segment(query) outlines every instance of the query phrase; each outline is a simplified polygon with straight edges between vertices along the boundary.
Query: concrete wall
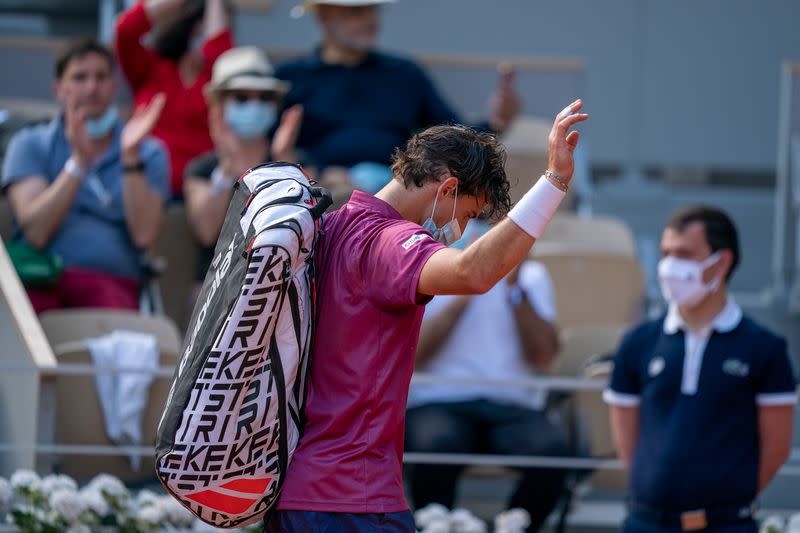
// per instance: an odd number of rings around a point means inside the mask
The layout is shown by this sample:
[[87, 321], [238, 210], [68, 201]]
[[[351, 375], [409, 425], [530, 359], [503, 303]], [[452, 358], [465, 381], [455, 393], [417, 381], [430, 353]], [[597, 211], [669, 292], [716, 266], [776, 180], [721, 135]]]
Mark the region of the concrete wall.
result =
[[[401, 0], [385, 8], [381, 47], [410, 54], [450, 54], [462, 56], [536, 57], [582, 59], [586, 67], [583, 94], [592, 117], [584, 138], [595, 164], [708, 167], [724, 170], [774, 172], [777, 151], [778, 95], [781, 62], [786, 59], [800, 60], [800, 3], [796, 0], [496, 0]], [[273, 8], [265, 12], [241, 12], [234, 23], [239, 42], [273, 48], [309, 49], [320, 39], [313, 17], [291, 20], [289, 13], [298, 0], [275, 0]], [[0, 64], [9, 72], [25, 72], [3, 83], [24, 86], [28, 95], [49, 94], [50, 71], [40, 75], [16, 68], [25, 58], [4, 57]], [[529, 109], [540, 113], [535, 92], [525, 91]], [[95, 26], [85, 24], [69, 23], [75, 33]], [[55, 31], [56, 19], [49, 22], [53, 34], [69, 34], [63, 27]]]
[[[381, 43], [385, 48], [417, 54], [431, 53], [583, 58], [587, 67], [585, 97], [592, 120], [586, 131], [595, 163], [708, 166], [725, 169], [774, 170], [776, 154], [779, 72], [781, 60], [800, 57], [798, 30], [800, 3], [796, 0], [595, 0], [401, 0], [386, 8]], [[312, 17], [294, 21], [288, 15], [297, 0], [277, 0], [269, 14], [248, 13], [239, 16], [236, 26], [239, 42], [282, 48], [309, 48], [317, 42], [318, 36]]]

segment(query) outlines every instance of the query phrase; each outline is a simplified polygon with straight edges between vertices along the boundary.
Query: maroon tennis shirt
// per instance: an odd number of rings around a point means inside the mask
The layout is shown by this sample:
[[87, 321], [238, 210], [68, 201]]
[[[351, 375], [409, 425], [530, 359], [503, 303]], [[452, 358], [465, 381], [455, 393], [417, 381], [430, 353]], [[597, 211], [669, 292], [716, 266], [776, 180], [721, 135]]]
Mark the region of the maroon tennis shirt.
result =
[[357, 513], [399, 512], [409, 508], [404, 496], [401, 470], [406, 402], [425, 302], [417, 301], [417, 285], [422, 268], [431, 255], [444, 247], [417, 224], [405, 220], [387, 202], [357, 191], [347, 204], [324, 219], [324, 232], [316, 251], [318, 309], [310, 379], [305, 410], [307, 421], [304, 434], [289, 466], [278, 509]]

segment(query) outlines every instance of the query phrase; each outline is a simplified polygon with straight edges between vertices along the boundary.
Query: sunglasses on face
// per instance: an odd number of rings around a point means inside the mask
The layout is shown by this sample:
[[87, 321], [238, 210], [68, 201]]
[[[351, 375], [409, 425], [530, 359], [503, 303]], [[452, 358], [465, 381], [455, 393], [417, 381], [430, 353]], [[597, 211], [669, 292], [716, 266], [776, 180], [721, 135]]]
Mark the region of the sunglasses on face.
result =
[[275, 101], [275, 94], [267, 92], [253, 93], [233, 91], [233, 92], [228, 93], [227, 97], [234, 99], [238, 103], [244, 103], [253, 100], [270, 103]]

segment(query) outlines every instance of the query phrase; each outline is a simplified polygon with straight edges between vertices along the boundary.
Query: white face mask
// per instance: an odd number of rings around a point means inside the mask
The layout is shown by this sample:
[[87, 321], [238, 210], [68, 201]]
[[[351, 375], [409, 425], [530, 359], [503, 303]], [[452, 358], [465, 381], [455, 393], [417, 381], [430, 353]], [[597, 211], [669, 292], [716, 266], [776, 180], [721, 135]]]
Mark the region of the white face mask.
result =
[[446, 246], [448, 246], [457, 241], [461, 238], [462, 231], [458, 222], [455, 217], [457, 201], [457, 185], [456, 189], [451, 220], [441, 228], [437, 227], [433, 219], [435, 213], [438, 197], [438, 190], [434, 203], [431, 216], [423, 222], [422, 227], [429, 232], [430, 232], [434, 239]]
[[658, 265], [658, 276], [663, 297], [667, 302], [683, 307], [691, 307], [696, 305], [710, 294], [717, 290], [721, 282], [720, 278], [716, 277], [706, 284], [703, 280], [703, 275], [706, 269], [713, 265], [719, 260], [720, 255], [718, 251], [703, 261], [694, 261], [667, 256], [661, 259]]

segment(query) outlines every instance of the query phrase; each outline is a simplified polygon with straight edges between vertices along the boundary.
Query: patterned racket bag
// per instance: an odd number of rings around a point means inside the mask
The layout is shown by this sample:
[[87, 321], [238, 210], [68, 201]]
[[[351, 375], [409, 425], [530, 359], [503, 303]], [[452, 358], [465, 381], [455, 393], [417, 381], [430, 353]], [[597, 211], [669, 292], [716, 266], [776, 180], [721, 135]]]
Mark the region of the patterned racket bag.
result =
[[156, 472], [162, 484], [176, 498], [202, 520], [217, 527], [238, 527], [259, 521], [275, 506], [289, 462], [302, 432], [302, 413], [314, 316], [314, 283], [313, 250], [320, 231], [320, 216], [331, 203], [330, 194], [312, 186], [300, 167], [286, 163], [271, 163], [254, 168], [239, 179], [209, 269], [192, 316], [157, 434], [156, 451]]

